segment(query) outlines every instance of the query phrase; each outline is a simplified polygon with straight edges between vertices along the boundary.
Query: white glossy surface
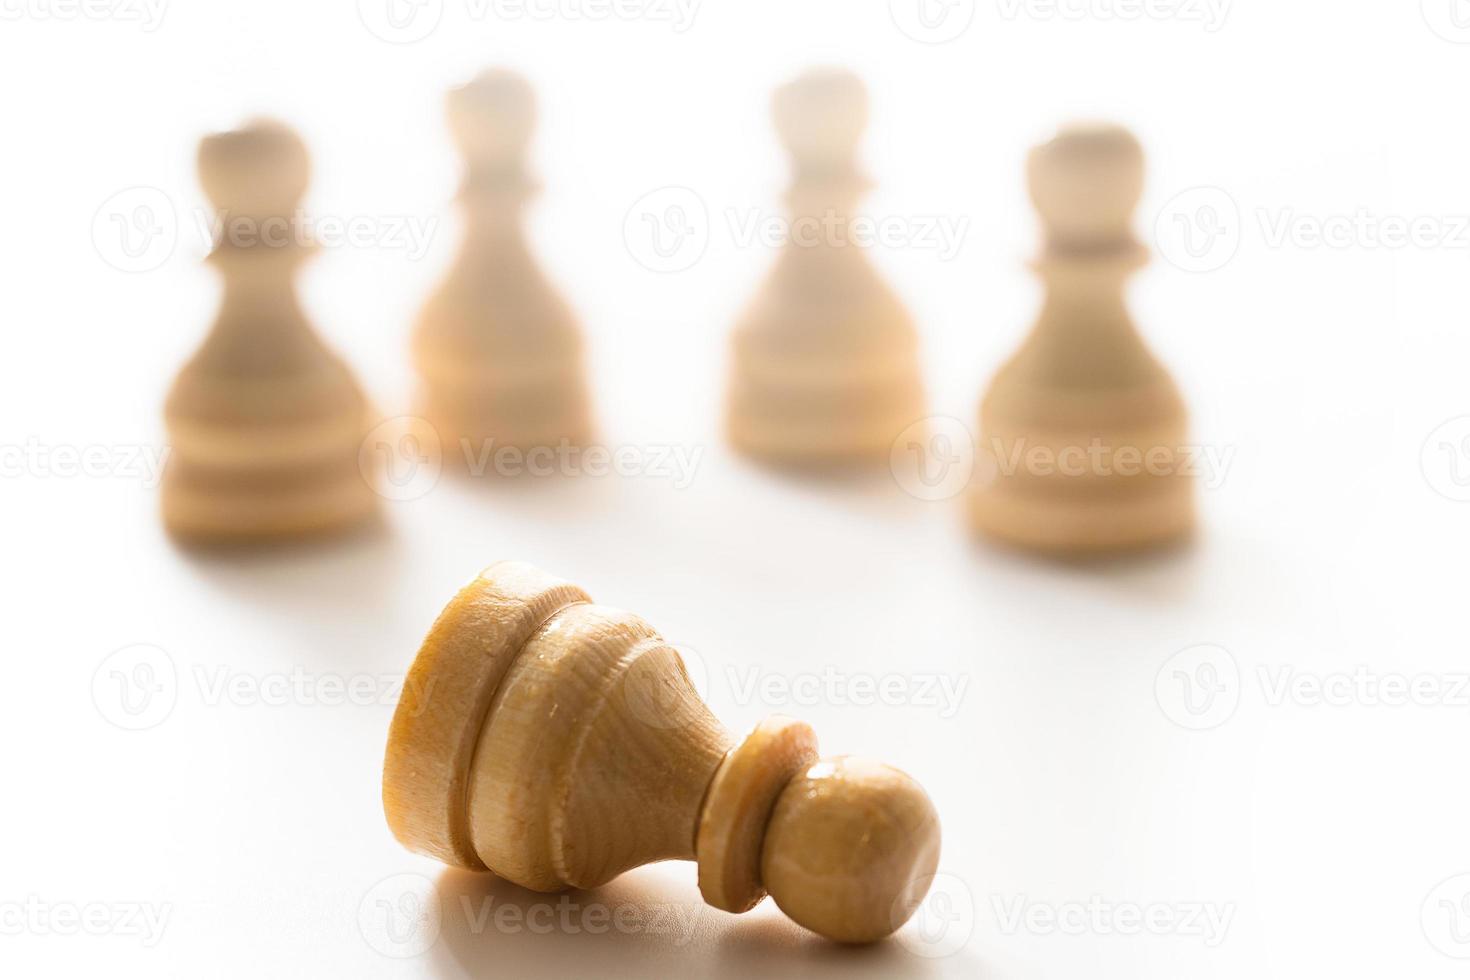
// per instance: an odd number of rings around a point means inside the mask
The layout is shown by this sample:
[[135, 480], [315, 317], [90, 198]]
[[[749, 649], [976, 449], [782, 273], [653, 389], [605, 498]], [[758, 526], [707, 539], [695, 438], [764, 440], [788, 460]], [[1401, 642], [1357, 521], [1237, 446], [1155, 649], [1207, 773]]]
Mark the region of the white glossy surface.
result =
[[[682, 34], [659, 22], [484, 18], [449, 0], [438, 31], [416, 44], [386, 45], [365, 30], [351, 4], [173, 3], [153, 32], [8, 4], [0, 34], [0, 446], [0, 587], [8, 626], [0, 718], [8, 778], [0, 841], [0, 969], [8, 976], [893, 976], [1019, 978], [1462, 976], [1470, 946], [1470, 894], [1469, 868], [1463, 584], [1470, 506], [1445, 497], [1470, 459], [1436, 427], [1468, 413], [1466, 303], [1470, 145], [1462, 114], [1467, 48], [1437, 37], [1416, 5], [1235, 4], [1216, 32], [1185, 21], [1050, 20], [980, 3], [965, 34], [937, 47], [906, 38], [881, 2], [705, 4]], [[1176, 193], [1202, 184], [1224, 189], [1243, 214], [1238, 254], [1221, 269], [1194, 275], [1157, 260], [1133, 289], [1138, 320], [1187, 391], [1201, 444], [1234, 452], [1224, 483], [1203, 494], [1200, 540], [1184, 552], [1098, 569], [1039, 563], [969, 541], [956, 503], [917, 502], [888, 479], [834, 485], [765, 473], [730, 457], [717, 438], [724, 336], [771, 254], [735, 240], [724, 215], [776, 214], [785, 169], [768, 118], [768, 91], [810, 62], [849, 62], [872, 86], [870, 214], [968, 217], [970, 232], [950, 262], [925, 249], [877, 249], [876, 259], [919, 318], [935, 412], [969, 419], [985, 378], [1027, 325], [1038, 295], [1023, 266], [1036, 238], [1020, 178], [1025, 150], [1064, 117], [1110, 115], [1136, 128], [1150, 154], [1144, 237]], [[383, 530], [347, 540], [238, 558], [182, 554], [160, 534], [155, 491], [136, 475], [62, 476], [12, 447], [158, 448], [163, 389], [209, 320], [216, 288], [189, 212], [201, 204], [191, 158], [199, 134], [262, 110], [298, 125], [315, 155], [312, 214], [440, 219], [423, 257], [377, 247], [325, 249], [302, 282], [308, 309], [391, 414], [407, 408], [407, 322], [453, 251], [453, 158], [439, 108], [443, 89], [494, 62], [524, 68], [538, 87], [542, 118], [533, 153], [547, 190], [529, 215], [540, 254], [583, 318], [606, 440], [703, 453], [690, 486], [646, 478], [444, 481], [421, 499], [389, 505]], [[700, 906], [691, 865], [646, 868], [569, 907], [410, 857], [387, 834], [377, 784], [386, 724], [380, 700], [444, 601], [485, 562], [530, 559], [641, 615], [698, 654], [714, 709], [736, 730], [778, 710], [810, 720], [826, 751], [877, 755], [919, 778], [944, 818], [949, 925], [930, 959], [897, 942], [860, 952], [829, 947], [788, 924], [769, 904], [739, 919]], [[669, 184], [694, 188], [717, 225], [701, 261], [662, 275], [638, 265], [624, 240], [625, 217], [642, 195]], [[179, 245], [157, 269], [128, 274], [103, 262], [93, 219], [116, 192], [151, 185], [182, 217]], [[1207, 732], [1173, 724], [1154, 688], [1175, 678], [1178, 650], [1221, 645], [1239, 668], [1234, 715]], [[1438, 247], [1272, 245], [1277, 221], [1356, 215], [1434, 218], [1452, 241]], [[112, 653], [139, 643], [166, 651], [177, 681], [172, 711], [143, 732], [120, 729]], [[1433, 705], [1275, 699], [1282, 677], [1336, 678], [1363, 668], [1376, 677], [1428, 677]], [[442, 912], [441, 930], [385, 937], [386, 902], [427, 886]], [[1090, 903], [1172, 916], [1165, 936], [1069, 918]], [[910, 703], [855, 706], [851, 681], [892, 675]], [[926, 702], [928, 677], [963, 691], [955, 711]], [[95, 902], [99, 935], [64, 935]], [[166, 917], [157, 935], [133, 915], [144, 907]]]

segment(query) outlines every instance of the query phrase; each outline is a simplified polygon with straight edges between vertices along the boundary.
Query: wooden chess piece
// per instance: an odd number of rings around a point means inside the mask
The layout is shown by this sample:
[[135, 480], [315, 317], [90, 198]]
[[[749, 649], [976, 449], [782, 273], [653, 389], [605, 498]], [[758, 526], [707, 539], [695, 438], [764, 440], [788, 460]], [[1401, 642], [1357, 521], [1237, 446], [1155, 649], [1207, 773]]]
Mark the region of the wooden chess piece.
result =
[[369, 404], [347, 366], [319, 339], [300, 307], [293, 282], [298, 265], [311, 253], [295, 215], [309, 179], [307, 150], [296, 134], [278, 122], [256, 121], [239, 130], [211, 135], [202, 141], [197, 155], [201, 184], [220, 218], [218, 240], [208, 259], [223, 276], [224, 288], [219, 314], [203, 344], [181, 370], [166, 401], [165, 415], [171, 448], [162, 486], [162, 514], [170, 532], [184, 539], [231, 541], [284, 537], [343, 527], [374, 514], [378, 498], [359, 465], [359, 449], [371, 425]]
[[855, 205], [870, 186], [855, 158], [868, 118], [868, 97], [862, 81], [848, 71], [811, 71], [779, 89], [774, 96], [774, 123], [793, 160], [794, 180], [786, 196], [791, 223], [786, 242], [769, 277], [734, 332], [727, 418], [728, 436], [736, 448], [752, 456], [781, 464], [882, 464], [899, 434], [926, 413], [919, 368], [916, 331], [902, 303], [876, 272], [853, 230]]
[[977, 529], [1008, 543], [1045, 552], [1093, 554], [1140, 548], [1177, 539], [1189, 531], [1194, 520], [1193, 487], [1184, 464], [1187, 412], [1176, 385], [1142, 340], [1125, 305], [1126, 278], [1147, 262], [1147, 251], [1129, 227], [1143, 188], [1144, 160], [1139, 142], [1121, 126], [1070, 127], [1032, 152], [1027, 165], [1031, 197], [1045, 226], [1045, 248], [1034, 266], [1046, 289], [1039, 319], [1017, 353], [998, 371], [981, 406], [977, 468], [988, 475], [973, 494], [972, 519]]
[[595, 887], [634, 867], [668, 858], [697, 861], [700, 892], [707, 903], [736, 914], [751, 909], [769, 892], [784, 913], [815, 932], [841, 942], [872, 942], [898, 929], [921, 903], [938, 860], [939, 824], [930, 800], [910, 776], [880, 763], [844, 757], [818, 760], [814, 733], [802, 722], [773, 716], [739, 742], [733, 741], [695, 693], [678, 653], [638, 616], [593, 604], [584, 591], [521, 562], [493, 564], [455, 597], [436, 621], [408, 673], [390, 731], [384, 768], [384, 808], [394, 836], [411, 849], [456, 866], [493, 872], [524, 887], [541, 891]]
[[525, 165], [535, 117], [534, 92], [523, 78], [506, 70], [489, 70], [449, 94], [446, 107], [450, 129], [466, 164], [458, 198], [465, 224], [463, 244], [446, 280], [428, 301], [416, 325], [413, 349], [423, 388], [423, 413], [448, 448], [459, 443], [471, 460], [491, 446], [534, 447], [585, 444], [593, 438], [589, 402], [582, 366], [582, 338], [573, 312], [544, 275], [531, 252], [522, 223], [522, 210], [538, 188]]

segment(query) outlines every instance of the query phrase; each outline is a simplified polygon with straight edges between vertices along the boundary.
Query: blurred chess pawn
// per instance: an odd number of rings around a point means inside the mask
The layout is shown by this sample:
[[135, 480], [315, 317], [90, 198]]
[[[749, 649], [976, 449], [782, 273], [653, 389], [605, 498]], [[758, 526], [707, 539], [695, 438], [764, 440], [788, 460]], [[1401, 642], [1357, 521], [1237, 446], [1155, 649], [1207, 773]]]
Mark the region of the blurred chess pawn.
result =
[[637, 615], [594, 604], [583, 590], [522, 562], [502, 562], [488, 567], [450, 602], [433, 625], [410, 668], [390, 727], [383, 772], [383, 802], [390, 829], [406, 847], [455, 866], [493, 872], [523, 887], [541, 891], [595, 888], [631, 868], [677, 858], [697, 862], [699, 890], [707, 903], [734, 914], [750, 910], [769, 893], [787, 916], [830, 939], [855, 943], [875, 941], [897, 930], [912, 916], [928, 890], [940, 854], [940, 824], [931, 800], [911, 777], [883, 763], [848, 757], [819, 758], [813, 729], [794, 719], [769, 717], [742, 739], [732, 739], [697, 695], [678, 652]]
[[1193, 488], [1181, 459], [1187, 436], [1187, 412], [1174, 382], [1141, 339], [1127, 309], [1124, 292], [1128, 276], [1147, 262], [1147, 252], [1130, 231], [1133, 214], [1143, 191], [1144, 160], [1140, 145], [1128, 131], [1114, 125], [1070, 127], [1031, 153], [1028, 163], [1030, 194], [1045, 228], [1044, 251], [1034, 266], [1045, 287], [1045, 299], [1038, 321], [1020, 348], [995, 376], [981, 406], [977, 464], [989, 477], [973, 495], [973, 522], [979, 530], [1009, 543], [1046, 552], [1089, 554], [1134, 549], [1177, 539], [1189, 531], [1194, 521]]
[[219, 239], [209, 257], [225, 281], [217, 318], [201, 347], [181, 370], [166, 401], [165, 415], [171, 450], [161, 489], [164, 523], [177, 537], [207, 541], [246, 540], [289, 536], [344, 527], [374, 514], [378, 498], [359, 466], [359, 449], [371, 424], [369, 405], [348, 367], [319, 339], [300, 307], [293, 284], [297, 268], [310, 252], [295, 217], [309, 180], [307, 149], [295, 133], [277, 122], [256, 121], [239, 130], [209, 136], [199, 145], [198, 164], [202, 187], [221, 220]]
[[449, 127], [466, 164], [458, 197], [465, 225], [462, 248], [446, 279], [428, 301], [419, 318], [414, 335], [414, 357], [422, 382], [423, 414], [437, 430], [448, 455], [472, 457], [490, 444], [523, 448], [588, 443], [593, 433], [582, 361], [582, 338], [572, 311], [543, 274], [531, 252], [522, 224], [522, 211], [538, 187], [526, 168], [525, 159], [534, 124], [534, 94], [525, 79], [506, 71], [492, 69], [449, 93], [447, 107]]
[[786, 196], [791, 224], [788, 238], [769, 277], [734, 332], [727, 424], [730, 441], [741, 451], [772, 462], [801, 465], [883, 463], [888, 457], [895, 437], [926, 413], [914, 327], [900, 300], [879, 277], [852, 232], [853, 210], [871, 183], [858, 170], [857, 149], [868, 119], [868, 98], [861, 79], [844, 70], [811, 71], [779, 89], [774, 96], [775, 125], [792, 158], [795, 179]]

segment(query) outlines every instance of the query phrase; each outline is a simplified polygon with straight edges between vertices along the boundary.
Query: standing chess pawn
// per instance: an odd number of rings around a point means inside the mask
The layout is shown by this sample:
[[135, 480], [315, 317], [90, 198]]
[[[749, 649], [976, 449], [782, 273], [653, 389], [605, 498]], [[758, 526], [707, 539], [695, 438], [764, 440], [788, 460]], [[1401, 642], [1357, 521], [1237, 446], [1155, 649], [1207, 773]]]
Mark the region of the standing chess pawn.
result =
[[295, 133], [278, 122], [257, 121], [239, 130], [212, 135], [202, 141], [197, 158], [202, 186], [220, 218], [218, 239], [209, 258], [225, 281], [220, 309], [206, 340], [180, 372], [167, 399], [165, 413], [171, 451], [161, 491], [165, 525], [180, 538], [208, 541], [274, 538], [338, 528], [373, 515], [378, 497], [359, 467], [359, 450], [370, 424], [369, 405], [349, 369], [317, 336], [298, 304], [294, 283], [297, 267], [310, 251], [295, 216], [309, 181], [307, 150]]
[[813, 730], [801, 722], [773, 716], [740, 741], [732, 740], [696, 694], [679, 655], [648, 624], [630, 613], [595, 605], [583, 590], [521, 562], [493, 564], [451, 601], [430, 630], [409, 671], [390, 729], [383, 774], [384, 813], [395, 836], [407, 847], [455, 866], [491, 871], [528, 889], [594, 888], [628, 870], [653, 861], [679, 859], [697, 861], [699, 887], [705, 902], [735, 914], [750, 910], [769, 892], [784, 913], [817, 933], [842, 942], [869, 942], [902, 927], [923, 900], [938, 861], [940, 831], [933, 805], [914, 779], [882, 763], [845, 757], [819, 760]]
[[1068, 128], [1030, 154], [1028, 172], [1031, 197], [1045, 227], [1044, 251], [1034, 266], [1046, 289], [1040, 317], [1018, 352], [998, 371], [980, 408], [979, 464], [991, 477], [973, 495], [973, 520], [978, 529], [1014, 545], [1056, 553], [1105, 553], [1154, 545], [1181, 537], [1193, 524], [1193, 490], [1181, 458], [1187, 433], [1187, 412], [1174, 382], [1137, 333], [1123, 295], [1128, 276], [1147, 262], [1147, 252], [1131, 232], [1132, 215], [1142, 194], [1144, 166], [1142, 147], [1125, 128], [1106, 125]]
[[794, 180], [786, 196], [791, 227], [774, 269], [734, 333], [727, 425], [732, 444], [754, 457], [787, 464], [881, 463], [888, 458], [894, 438], [924, 414], [924, 395], [918, 366], [916, 332], [902, 303], [877, 274], [853, 233], [853, 210], [870, 185], [856, 163], [857, 148], [868, 120], [868, 98], [861, 79], [844, 70], [811, 71], [779, 89], [774, 98], [775, 125], [793, 160]]
[[425, 305], [414, 332], [414, 357], [423, 385], [423, 412], [447, 447], [458, 446], [470, 460], [491, 446], [533, 447], [588, 443], [593, 433], [582, 363], [580, 330], [568, 305], [547, 280], [532, 254], [522, 224], [522, 210], [537, 188], [524, 163], [536, 115], [533, 93], [525, 79], [505, 70], [486, 71], [447, 96], [448, 126], [466, 163], [458, 198], [465, 224], [462, 248], [446, 279]]

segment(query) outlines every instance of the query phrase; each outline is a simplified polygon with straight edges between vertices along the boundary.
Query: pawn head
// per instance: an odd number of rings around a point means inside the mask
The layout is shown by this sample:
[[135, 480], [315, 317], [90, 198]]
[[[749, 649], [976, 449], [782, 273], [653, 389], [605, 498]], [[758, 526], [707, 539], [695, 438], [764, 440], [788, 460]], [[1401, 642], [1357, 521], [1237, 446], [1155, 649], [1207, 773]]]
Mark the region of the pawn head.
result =
[[298, 135], [283, 123], [272, 120], [255, 120], [238, 129], [209, 135], [201, 141], [198, 153], [198, 169], [203, 190], [216, 208], [236, 214], [259, 216], [286, 215], [294, 209], [305, 193], [309, 181], [310, 163], [306, 147]]
[[857, 75], [844, 69], [819, 69], [810, 71], [779, 88], [774, 95], [773, 108], [775, 124], [781, 139], [798, 163], [814, 169], [840, 169], [851, 164], [868, 121], [869, 103], [865, 85]]
[[921, 904], [937, 865], [940, 846], [939, 822], [931, 800], [910, 776], [882, 763], [850, 757], [839, 757], [817, 762], [791, 780], [778, 799], [767, 827], [762, 848], [761, 872], [764, 885], [784, 913], [807, 928], [839, 942], [860, 943], [876, 941], [899, 929]]
[[1055, 248], [1083, 250], [1127, 245], [1133, 242], [1132, 218], [1143, 191], [1144, 162], [1142, 149], [1136, 138], [1125, 128], [1110, 123], [1066, 126], [1052, 140], [1033, 149], [1027, 162], [1031, 198], [1045, 225], [1048, 244]]
[[494, 165], [512, 163], [522, 156], [531, 139], [535, 120], [535, 96], [530, 83], [522, 76], [505, 69], [491, 69], [481, 73], [462, 86], [451, 90], [446, 101], [450, 129], [457, 147], [470, 164]]

